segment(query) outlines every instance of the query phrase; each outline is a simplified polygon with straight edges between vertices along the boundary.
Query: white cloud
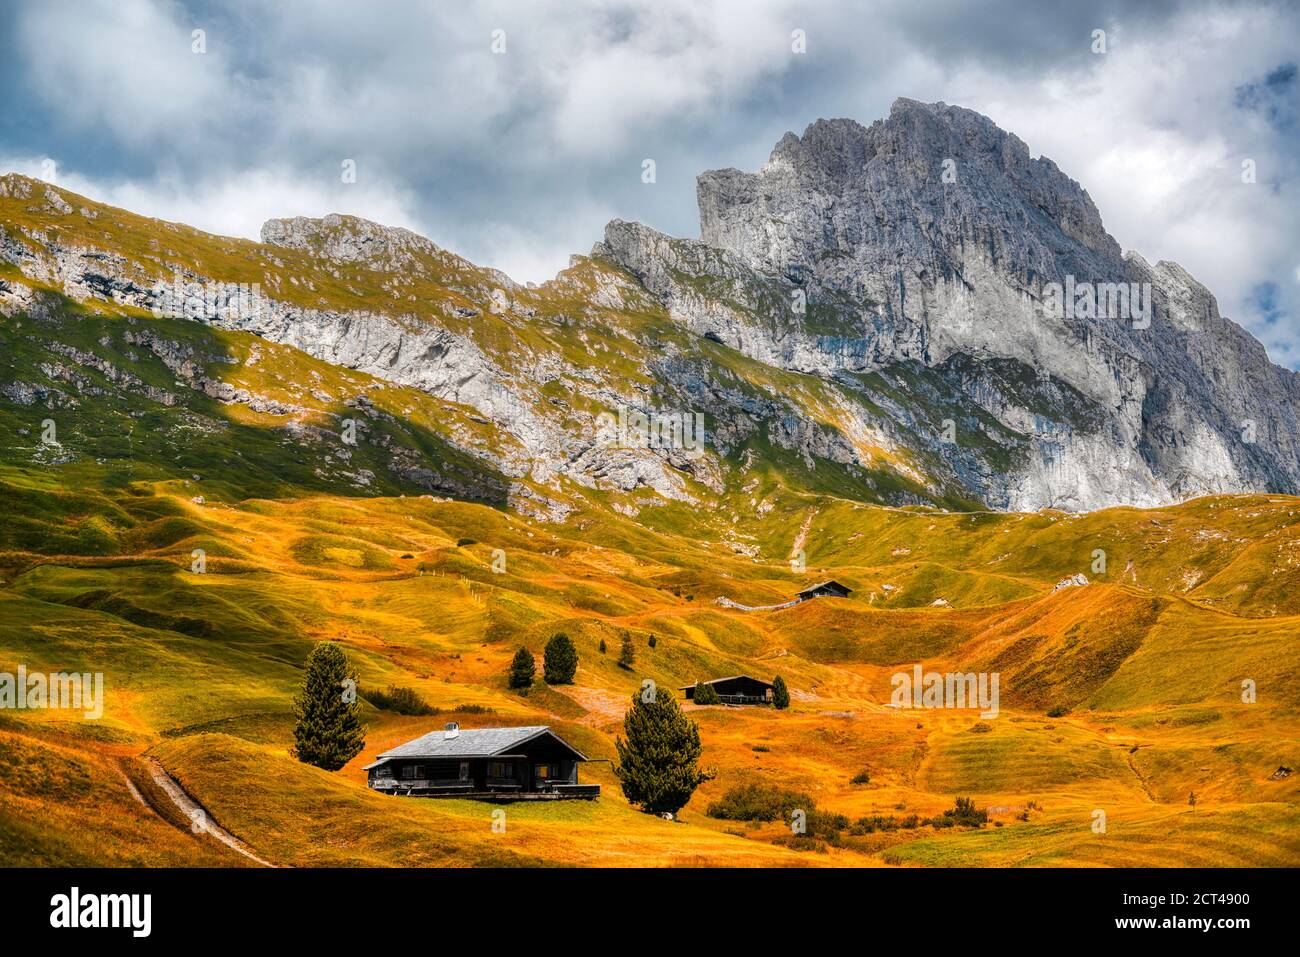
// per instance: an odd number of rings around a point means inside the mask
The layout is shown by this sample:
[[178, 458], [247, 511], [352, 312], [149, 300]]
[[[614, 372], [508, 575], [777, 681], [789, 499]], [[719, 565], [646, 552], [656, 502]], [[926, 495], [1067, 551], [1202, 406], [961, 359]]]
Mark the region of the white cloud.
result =
[[192, 136], [218, 115], [239, 108], [239, 95], [227, 71], [229, 60], [217, 41], [209, 44], [207, 53], [193, 53], [192, 31], [197, 28], [182, 21], [182, 9], [171, 3], [150, 3], [145, 0], [122, 0], [112, 3], [61, 4], [44, 2], [11, 14], [24, 51], [28, 85], [61, 123], [102, 126], [120, 143], [139, 150], [163, 140]]

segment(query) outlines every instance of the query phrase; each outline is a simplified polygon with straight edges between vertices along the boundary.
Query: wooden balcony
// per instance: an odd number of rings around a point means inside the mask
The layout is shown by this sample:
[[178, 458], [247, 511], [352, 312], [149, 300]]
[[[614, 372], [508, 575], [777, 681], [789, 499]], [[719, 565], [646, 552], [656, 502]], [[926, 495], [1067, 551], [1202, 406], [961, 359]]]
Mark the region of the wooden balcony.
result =
[[594, 799], [600, 795], [599, 784], [576, 784], [565, 782], [542, 782], [534, 790], [525, 790], [518, 781], [488, 781], [484, 790], [476, 790], [473, 781], [441, 781], [422, 779], [400, 779], [380, 778], [371, 783], [371, 789], [400, 796], [462, 798], [485, 800], [525, 800]]

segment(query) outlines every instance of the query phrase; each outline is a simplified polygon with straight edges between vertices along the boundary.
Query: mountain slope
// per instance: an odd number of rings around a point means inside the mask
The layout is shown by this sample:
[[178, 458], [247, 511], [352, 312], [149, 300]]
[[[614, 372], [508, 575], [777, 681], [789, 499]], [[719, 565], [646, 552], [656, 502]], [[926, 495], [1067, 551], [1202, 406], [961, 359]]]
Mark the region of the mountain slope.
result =
[[[529, 497], [556, 515], [593, 494], [632, 512], [667, 501], [740, 507], [754, 483], [892, 505], [1084, 510], [1114, 504], [1156, 505], [1208, 493], [1294, 490], [1300, 486], [1296, 433], [1300, 391], [1295, 374], [1271, 365], [1256, 340], [1218, 314], [1212, 295], [1177, 267], [1121, 255], [1087, 194], [1046, 159], [1031, 159], [1024, 144], [971, 111], [899, 100], [889, 118], [866, 128], [847, 120], [817, 121], [800, 138], [787, 134], [760, 172], [717, 171], [699, 177], [703, 241], [673, 239], [634, 223], [612, 222], [597, 247], [550, 283], [528, 288], [441, 249], [425, 238], [347, 216], [271, 220], [257, 244], [136, 217], [20, 176], [0, 177], [0, 308], [11, 314], [59, 316], [63, 299], [95, 311], [137, 316], [160, 313], [294, 347], [318, 359], [458, 406], [462, 418], [445, 438], [499, 478], [493, 496]], [[1126, 319], [1052, 313], [1051, 282], [1068, 289], [1084, 283], [1149, 284], [1150, 314]], [[47, 377], [13, 372], [5, 388], [20, 398], [54, 386]], [[107, 361], [92, 345], [61, 356], [63, 366]], [[637, 416], [661, 417], [647, 436], [616, 427]], [[696, 412], [702, 417], [702, 448], [687, 442]], [[229, 287], [257, 284], [252, 309]]]

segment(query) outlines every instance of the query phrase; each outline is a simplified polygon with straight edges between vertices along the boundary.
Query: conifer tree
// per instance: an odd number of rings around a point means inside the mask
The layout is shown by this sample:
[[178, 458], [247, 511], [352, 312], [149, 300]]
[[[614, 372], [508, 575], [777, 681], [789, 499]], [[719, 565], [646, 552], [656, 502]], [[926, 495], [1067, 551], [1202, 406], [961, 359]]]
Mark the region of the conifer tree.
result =
[[777, 709], [783, 710], [789, 707], [790, 703], [790, 698], [787, 686], [782, 677], [776, 676], [773, 682], [773, 696], [772, 700], [773, 706]]
[[652, 813], [676, 813], [688, 802], [697, 786], [713, 776], [699, 768], [698, 761], [702, 752], [698, 726], [682, 712], [670, 693], [655, 689], [651, 693], [639, 692], [633, 695], [633, 706], [625, 713], [624, 728], [626, 742], [622, 736], [616, 739], [618, 762], [615, 771], [627, 800]]
[[535, 657], [526, 648], [521, 646], [514, 657], [509, 674], [509, 687], [513, 689], [522, 689], [531, 687], [534, 682], [536, 671]]
[[607, 651], [607, 646], [605, 641], [603, 637], [599, 640], [599, 652], [604, 655]]
[[357, 678], [343, 651], [332, 642], [321, 642], [314, 647], [307, 658], [304, 682], [300, 693], [294, 700], [295, 723], [293, 753], [300, 761], [331, 771], [338, 770], [363, 749], [365, 730], [360, 721], [356, 690]]
[[544, 651], [544, 679], [547, 684], [572, 684], [578, 664], [578, 655], [570, 638], [565, 633], [557, 633], [548, 642]]
[[624, 632], [621, 648], [618, 660], [618, 665], [622, 668], [630, 670], [635, 662], [635, 655], [630, 633]]
[[655, 634], [650, 634], [648, 641], [648, 645], [651, 649], [655, 648], [657, 644], [657, 640]]

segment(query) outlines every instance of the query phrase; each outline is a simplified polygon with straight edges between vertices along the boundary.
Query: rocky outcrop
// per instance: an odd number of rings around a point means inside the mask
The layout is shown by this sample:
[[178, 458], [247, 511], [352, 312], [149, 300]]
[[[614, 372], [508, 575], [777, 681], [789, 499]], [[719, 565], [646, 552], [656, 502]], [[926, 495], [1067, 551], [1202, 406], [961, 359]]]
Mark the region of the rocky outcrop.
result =
[[[640, 225], [614, 221], [593, 252], [631, 271], [687, 328], [768, 364], [829, 377], [921, 364], [944, 380], [926, 422], [897, 417], [909, 444], [949, 460], [953, 474], [988, 504], [1001, 508], [1082, 510], [1117, 504], [1156, 505], [1207, 493], [1300, 490], [1300, 378], [1270, 363], [1259, 342], [1219, 314], [1213, 295], [1175, 264], [1122, 254], [1087, 193], [1046, 158], [1032, 159], [1025, 144], [977, 113], [956, 107], [898, 100], [887, 119], [866, 127], [850, 120], [818, 120], [800, 137], [787, 133], [755, 174], [730, 169], [705, 173], [698, 180], [702, 241], [672, 239]], [[1007, 432], [961, 428], [966, 400], [993, 417]], [[947, 450], [920, 433], [944, 419], [955, 425]], [[1015, 456], [1007, 465], [971, 446], [989, 440]], [[861, 398], [878, 406], [882, 397], [867, 386]], [[1007, 381], [1008, 362], [1022, 381]]]

